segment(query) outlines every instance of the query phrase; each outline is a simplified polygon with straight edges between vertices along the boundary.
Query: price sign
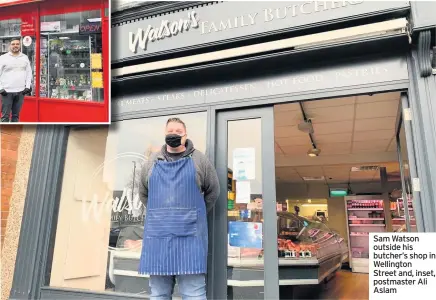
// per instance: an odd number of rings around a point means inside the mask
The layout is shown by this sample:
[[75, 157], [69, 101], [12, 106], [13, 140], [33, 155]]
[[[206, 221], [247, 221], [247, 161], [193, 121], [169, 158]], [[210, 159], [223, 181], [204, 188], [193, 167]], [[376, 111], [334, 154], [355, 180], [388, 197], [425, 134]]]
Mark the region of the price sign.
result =
[[103, 88], [103, 73], [101, 72], [92, 72], [92, 88]]
[[91, 55], [91, 68], [94, 69], [102, 69], [102, 57], [101, 53], [94, 53], [92, 54]]

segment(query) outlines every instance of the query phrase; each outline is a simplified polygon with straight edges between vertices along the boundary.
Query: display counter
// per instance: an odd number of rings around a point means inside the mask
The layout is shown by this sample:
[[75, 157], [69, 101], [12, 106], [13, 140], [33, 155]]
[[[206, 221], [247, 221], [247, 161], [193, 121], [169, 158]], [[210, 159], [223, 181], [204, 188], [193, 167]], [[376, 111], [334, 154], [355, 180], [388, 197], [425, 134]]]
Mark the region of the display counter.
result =
[[[325, 224], [308, 220], [290, 212], [277, 212], [278, 232], [278, 257], [279, 282], [281, 286], [286, 285], [294, 285], [317, 284], [336, 271], [341, 268], [342, 263], [348, 258], [348, 249], [344, 239], [334, 232], [329, 229]], [[236, 287], [264, 286], [264, 274], [263, 270], [264, 262], [262, 249], [236, 248], [229, 241], [228, 274], [228, 285]]]
[[[288, 212], [277, 212], [278, 232], [278, 258], [279, 282], [281, 286], [317, 284], [341, 268], [342, 263], [348, 258], [348, 248], [343, 238], [331, 230], [323, 223], [311, 221]], [[143, 227], [138, 225], [124, 228], [119, 236], [117, 246], [109, 249], [110, 255], [108, 272], [110, 280], [115, 287], [115, 292], [149, 293], [148, 282], [149, 276], [137, 274], [141, 252]], [[236, 247], [229, 235], [227, 271], [229, 294], [235, 294], [235, 289], [253, 287], [264, 287], [264, 259], [262, 242], [259, 248]], [[261, 222], [241, 222], [229, 221], [229, 233], [233, 224], [244, 225], [261, 224]]]

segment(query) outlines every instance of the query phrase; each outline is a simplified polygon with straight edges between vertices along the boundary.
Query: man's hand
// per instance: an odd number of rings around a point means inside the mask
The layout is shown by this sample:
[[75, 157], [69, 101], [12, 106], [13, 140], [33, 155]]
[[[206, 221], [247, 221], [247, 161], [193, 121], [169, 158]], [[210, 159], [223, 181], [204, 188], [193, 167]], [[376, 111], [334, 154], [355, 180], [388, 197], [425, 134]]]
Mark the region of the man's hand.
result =
[[31, 93], [31, 89], [27, 88], [25, 88], [22, 92], [23, 95], [30, 95]]
[[3, 89], [2, 90], [1, 88], [0, 93], [2, 96], [7, 96], [7, 92]]

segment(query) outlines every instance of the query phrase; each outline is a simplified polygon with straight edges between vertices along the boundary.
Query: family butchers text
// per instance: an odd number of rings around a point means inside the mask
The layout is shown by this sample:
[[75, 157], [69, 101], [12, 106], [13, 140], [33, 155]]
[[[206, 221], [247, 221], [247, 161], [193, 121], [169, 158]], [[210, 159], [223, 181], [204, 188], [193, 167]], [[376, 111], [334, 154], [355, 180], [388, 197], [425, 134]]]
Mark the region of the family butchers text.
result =
[[210, 21], [200, 19], [196, 11], [190, 11], [187, 15], [187, 17], [172, 21], [166, 20], [162, 20], [159, 27], [154, 27], [150, 24], [145, 28], [138, 28], [137, 33], [129, 32], [129, 48], [133, 53], [137, 52], [138, 47], [145, 51], [149, 42], [154, 42], [178, 35], [193, 29], [200, 29], [200, 34], [207, 34], [245, 27], [254, 25], [262, 21], [265, 23], [304, 15], [308, 15], [324, 11], [332, 10], [352, 5], [363, 4], [363, 0], [357, 1], [305, 1], [307, 2], [288, 5], [278, 8], [266, 8], [259, 12], [246, 13], [245, 15], [241, 15], [218, 21]]

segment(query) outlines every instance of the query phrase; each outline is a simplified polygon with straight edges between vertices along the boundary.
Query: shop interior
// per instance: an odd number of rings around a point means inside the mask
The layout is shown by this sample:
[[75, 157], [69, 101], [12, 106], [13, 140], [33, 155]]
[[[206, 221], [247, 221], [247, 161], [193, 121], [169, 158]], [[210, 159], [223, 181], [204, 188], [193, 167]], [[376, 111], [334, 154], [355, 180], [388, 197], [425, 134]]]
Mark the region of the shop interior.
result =
[[[397, 118], [400, 107], [400, 93], [394, 92], [297, 103], [279, 104], [274, 107], [274, 128], [277, 217], [277, 236], [279, 263], [280, 297], [284, 299], [367, 299], [369, 262], [368, 258], [369, 232], [377, 232], [405, 230], [405, 210], [403, 204], [402, 183], [397, 151]], [[262, 160], [261, 119], [246, 119], [228, 122], [228, 187], [228, 295], [229, 299], [263, 299], [264, 282]], [[115, 283], [114, 289], [132, 292], [141, 292], [137, 287], [139, 278], [126, 277], [118, 265], [126, 259], [138, 260], [140, 254], [131, 252], [140, 248], [143, 227], [140, 220], [137, 228], [123, 229], [113, 242], [117, 247], [132, 248], [129, 252], [116, 250], [109, 270]], [[411, 202], [409, 202], [410, 223], [416, 231], [416, 225]], [[401, 153], [407, 176], [407, 152], [404, 146]], [[406, 175], [407, 192], [411, 198], [410, 180]], [[405, 145], [404, 128], [400, 133], [400, 143]]]
[[[406, 231], [406, 213], [410, 218], [410, 230], [416, 230], [416, 223], [413, 212], [412, 197], [404, 128], [400, 127], [399, 140], [402, 147], [400, 152], [408, 204], [404, 208], [401, 169], [397, 148], [397, 130], [401, 96], [400, 92], [394, 92], [274, 105], [275, 176], [276, 184], [278, 262], [280, 289], [280, 297], [284, 299], [363, 299], [368, 290], [369, 254], [369, 232]], [[228, 294], [230, 299], [259, 299], [263, 297], [264, 272], [262, 239], [263, 211], [263, 200], [262, 155], [261, 119], [248, 119], [228, 122], [228, 166], [229, 170], [228, 197], [229, 244], [228, 249]], [[354, 281], [359, 284], [343, 284]]]
[[[101, 84], [92, 83], [92, 81], [103, 81], [94, 77], [102, 75], [91, 70], [96, 69], [102, 69], [101, 60], [102, 47], [101, 26], [101, 18], [99, 10], [81, 12], [58, 15], [41, 16], [41, 76], [40, 97], [103, 102], [103, 91], [92, 87], [98, 87], [102, 88]], [[95, 29], [88, 32], [82, 29], [81, 24], [86, 21], [90, 24], [96, 24]]]
[[[301, 286], [292, 290], [294, 299], [365, 299], [368, 292], [368, 232], [405, 231], [405, 210], [403, 204], [402, 183], [397, 148], [397, 118], [400, 106], [400, 93], [394, 92], [297, 103], [276, 105], [274, 109], [275, 129], [276, 190], [278, 210], [286, 211], [313, 221], [322, 223], [332, 232], [344, 239], [348, 249], [348, 256], [341, 263], [341, 270], [334, 272], [328, 282], [317, 287]], [[412, 230], [416, 230], [416, 222], [414, 218], [410, 184], [404, 129], [402, 125], [399, 138], [402, 149], [401, 154], [407, 192], [409, 199], [408, 211]], [[279, 221], [279, 234], [288, 227], [280, 227]]]

